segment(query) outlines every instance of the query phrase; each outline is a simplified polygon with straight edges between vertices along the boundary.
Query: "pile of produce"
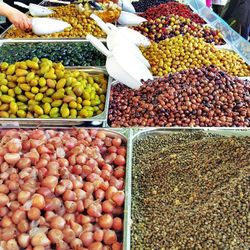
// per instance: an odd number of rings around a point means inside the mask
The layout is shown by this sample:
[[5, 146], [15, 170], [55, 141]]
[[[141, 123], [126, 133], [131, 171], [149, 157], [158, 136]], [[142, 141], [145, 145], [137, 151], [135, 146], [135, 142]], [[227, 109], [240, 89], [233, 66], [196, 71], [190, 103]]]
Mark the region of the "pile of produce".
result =
[[181, 16], [185, 18], [187, 18], [196, 23], [203, 24], [206, 22], [197, 14], [193, 13], [189, 6], [180, 3], [174, 2], [168, 2], [170, 3], [163, 4], [150, 8], [145, 12], [142, 14], [140, 15], [142, 16], [149, 20], [158, 18], [162, 16], [176, 15]]
[[90, 75], [82, 71], [73, 71], [65, 70], [64, 66], [60, 63], [56, 63], [44, 58], [40, 60], [37, 58], [30, 60], [18, 62], [11, 64], [4, 62], [0, 65], [0, 118], [13, 118], [17, 117], [22, 118], [88, 118], [100, 114], [104, 110], [105, 102], [105, 95], [107, 87], [107, 81], [104, 74]]
[[215, 249], [248, 249], [250, 245], [248, 234], [248, 227], [250, 192], [249, 185], [250, 171], [250, 137], [226, 137], [214, 136], [210, 137], [201, 133], [180, 133], [169, 135], [152, 135], [137, 140], [134, 145], [132, 174], [133, 178], [132, 185], [132, 238], [131, 249], [135, 250], [146, 249], [202, 249], [206, 250]]
[[98, 3], [102, 10], [97, 10], [91, 5], [87, 2], [82, 4], [77, 5], [77, 9], [82, 13], [87, 14], [85, 15], [89, 16], [93, 13], [97, 15], [105, 22], [109, 22], [111, 23], [117, 21], [121, 13], [121, 9], [119, 5], [110, 1], [106, 1], [102, 2], [98, 2]]
[[162, 16], [153, 20], [153, 19], [143, 23], [140, 25], [133, 28], [138, 31], [151, 40], [156, 42], [180, 35], [185, 35], [187, 34], [196, 37], [200, 38], [204, 38], [204, 41], [218, 45], [221, 45], [225, 43], [220, 32], [218, 30], [214, 30], [208, 26], [204, 26], [200, 24], [197, 24], [189, 19], [180, 16], [174, 15], [168, 16]]
[[124, 191], [125, 162], [126, 148], [124, 143], [120, 137], [112, 135], [105, 131], [97, 130], [74, 129], [62, 131], [48, 130], [2, 130], [0, 134], [1, 145], [0, 156], [1, 163], [0, 170], [0, 214], [1, 218], [0, 225], [1, 248], [9, 250], [27, 249], [58, 249], [62, 250], [79, 249], [99, 250], [107, 249], [122, 250], [122, 243]]
[[[91, 34], [97, 37], [105, 37], [105, 34], [99, 27], [95, 22], [95, 21], [85, 14], [79, 12], [74, 4], [70, 5], [60, 6], [54, 9], [55, 13], [53, 13], [50, 17], [62, 20], [71, 24], [71, 28], [67, 28], [64, 32], [55, 33], [48, 35], [43, 36], [38, 37], [44, 38], [84, 38], [87, 34]], [[38, 36], [33, 34], [32, 32], [26, 32], [13, 27], [6, 32], [5, 38], [37, 38]]]
[[205, 68], [188, 70], [151, 81], [145, 82], [139, 90], [134, 90], [129, 88], [122, 84], [117, 84], [112, 86], [108, 119], [109, 123], [112, 127], [121, 127], [144, 126], [150, 127], [159, 126], [166, 127], [177, 126], [228, 127], [250, 127], [250, 82], [241, 80], [226, 73], [214, 67], [207, 67]]
[[165, 3], [170, 2], [176, 2], [173, 0], [139, 0], [141, 1], [136, 1], [132, 2], [133, 5], [137, 13], [138, 12], [144, 12], [148, 9], [155, 6]]
[[4, 43], [0, 48], [0, 62], [14, 63], [17, 61], [21, 61], [36, 57], [40, 59], [43, 58], [47, 58], [54, 62], [61, 62], [65, 66], [101, 66], [105, 65], [106, 59], [104, 55], [97, 50], [89, 43], [80, 42], [74, 43], [68, 43], [25, 43], [12, 44]]
[[196, 38], [191, 36], [187, 34], [188, 35], [182, 36], [178, 36], [164, 40], [158, 43], [153, 43], [147, 48], [142, 47], [141, 50], [146, 58], [149, 62], [151, 66], [152, 73], [157, 76], [163, 76], [169, 73], [174, 73], [183, 70], [193, 68], [197, 68], [201, 67], [205, 65], [215, 65], [219, 68], [233, 75], [238, 76], [250, 76], [250, 66], [245, 63], [238, 55], [233, 52], [225, 50], [218, 50], [214, 45], [203, 42], [205, 41], [201, 38]]

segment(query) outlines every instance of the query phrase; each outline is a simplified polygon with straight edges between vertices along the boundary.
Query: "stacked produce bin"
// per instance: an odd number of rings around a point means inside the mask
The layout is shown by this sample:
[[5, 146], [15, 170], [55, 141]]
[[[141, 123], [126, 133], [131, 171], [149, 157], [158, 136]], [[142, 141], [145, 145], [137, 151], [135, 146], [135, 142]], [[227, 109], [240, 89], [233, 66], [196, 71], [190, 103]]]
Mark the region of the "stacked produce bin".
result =
[[[112, 78], [105, 66], [107, 58], [84, 37], [91, 33], [106, 46], [106, 35], [90, 16], [91, 10], [75, 4], [55, 4], [44, 1], [39, 4], [55, 10], [51, 17], [59, 18], [70, 23], [72, 28], [47, 36], [38, 36], [28, 32], [19, 31], [12, 26], [2, 34], [0, 41], [0, 203], [0, 249], [55, 250], [74, 250], [167, 249], [223, 249], [244, 250], [250, 248], [248, 233], [249, 208], [250, 122], [250, 44], [230, 28], [226, 23], [199, 0], [187, 0], [184, 4], [174, 1], [141, 1], [133, 3], [136, 13], [147, 20], [139, 25], [129, 27], [147, 37], [152, 44], [138, 47], [150, 66], [154, 80], [143, 81], [140, 89], [133, 89]], [[108, 15], [95, 11], [104, 21], [116, 23], [120, 11], [112, 7]]]

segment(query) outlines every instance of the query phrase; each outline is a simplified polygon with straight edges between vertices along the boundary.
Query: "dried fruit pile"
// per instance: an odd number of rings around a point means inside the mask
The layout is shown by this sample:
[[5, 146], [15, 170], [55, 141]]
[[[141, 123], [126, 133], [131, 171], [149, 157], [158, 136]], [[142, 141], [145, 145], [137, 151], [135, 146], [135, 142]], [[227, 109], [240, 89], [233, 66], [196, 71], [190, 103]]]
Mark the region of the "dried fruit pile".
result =
[[162, 16], [176, 15], [188, 18], [194, 22], [197, 23], [201, 24], [205, 24], [205, 22], [198, 14], [194, 13], [188, 5], [183, 4], [175, 2], [169, 2], [167, 3], [158, 5], [154, 7], [148, 9], [142, 14], [140, 15], [142, 16], [149, 20], [158, 18]]
[[138, 26], [134, 27], [135, 30], [138, 31], [151, 40], [157, 42], [173, 37], [180, 35], [185, 35], [187, 34], [194, 37], [203, 38], [205, 42], [212, 43], [216, 45], [221, 45], [225, 43], [220, 32], [211, 28], [207, 26], [203, 26], [194, 22], [189, 19], [180, 16], [174, 15], [168, 16], [160, 16], [159, 18], [145, 22]]
[[117, 84], [112, 86], [108, 119], [109, 119], [109, 124], [113, 127], [150, 126], [150, 127], [159, 126], [165, 127], [178, 126], [226, 127], [239, 126], [250, 127], [250, 86], [249, 82], [233, 77], [214, 67], [208, 67], [199, 69], [188, 70], [165, 77], [145, 82], [139, 90], [134, 90], [129, 88], [122, 84]]
[[132, 199], [132, 238], [131, 249], [135, 250], [146, 249], [201, 249], [205, 250], [216, 249], [250, 249], [250, 240], [248, 236], [250, 191], [249, 187], [250, 171], [250, 137], [209, 137], [201, 133], [178, 133], [174, 135], [152, 135], [137, 140], [134, 146], [132, 174], [133, 178]]
[[55, 249], [65, 250], [82, 249], [96, 250], [109, 249], [121, 250], [123, 216], [125, 164], [126, 146], [120, 137], [101, 130], [94, 130], [76, 129], [60, 131], [50, 130], [13, 130], [1, 130], [0, 135], [0, 218], [0, 230], [1, 248], [10, 250], [27, 249], [25, 250], [38, 249], [48, 250]]

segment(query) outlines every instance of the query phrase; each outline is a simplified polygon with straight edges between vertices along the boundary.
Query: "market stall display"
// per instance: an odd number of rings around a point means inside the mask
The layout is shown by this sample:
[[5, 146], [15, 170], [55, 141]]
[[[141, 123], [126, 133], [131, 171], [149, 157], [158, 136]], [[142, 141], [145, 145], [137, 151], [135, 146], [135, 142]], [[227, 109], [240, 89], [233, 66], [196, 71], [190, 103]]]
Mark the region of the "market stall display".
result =
[[226, 137], [214, 134], [198, 132], [186, 132], [180, 133], [173, 131], [153, 130], [136, 135], [133, 142], [132, 179], [132, 216], [131, 249], [199, 249], [212, 249], [217, 248], [226, 249], [232, 247], [236, 249], [244, 249], [249, 247], [249, 240], [247, 235], [248, 225], [247, 219], [249, 210], [250, 194], [249, 189], [250, 137], [237, 137], [237, 133], [233, 133], [234, 137]]
[[17, 61], [21, 61], [30, 59], [36, 57], [40, 59], [45, 58], [57, 63], [61, 61], [64, 66], [104, 66], [106, 61], [105, 57], [98, 51], [88, 42], [76, 42], [72, 43], [64, 41], [66, 42], [44, 43], [45, 42], [26, 43], [4, 43], [0, 48], [0, 63], [5, 62], [12, 64]]
[[11, 64], [4, 62], [0, 65], [0, 92], [0, 99], [1, 103], [0, 110], [0, 118], [42, 118], [46, 119], [53, 118], [90, 118], [103, 112], [105, 104], [107, 85], [107, 81], [103, 74], [92, 76], [85, 72], [76, 70], [72, 71], [65, 69], [61, 63], [56, 63], [44, 58], [40, 60], [37, 58], [30, 60], [18, 62]]
[[105, 130], [76, 129], [59, 131], [53, 130], [1, 130], [0, 135], [1, 144], [0, 157], [1, 161], [0, 174], [0, 210], [1, 248], [6, 249], [40, 249], [54, 249], [79, 249], [84, 247], [90, 250], [101, 250], [104, 246], [119, 250], [122, 248], [123, 214], [125, 173], [126, 140], [120, 134]]
[[[57, 7], [47, 1], [40, 4], [47, 5], [54, 13], [47, 17], [69, 23], [70, 27], [49, 35], [45, 29], [33, 32], [23, 32], [12, 27], [4, 32], [0, 39], [0, 133], [0, 250], [111, 250], [234, 249], [250, 249], [250, 243], [248, 235], [249, 200], [250, 130], [250, 44], [242, 39], [200, 0], [188, 0], [186, 4], [165, 0], [142, 0], [134, 4], [137, 14], [128, 0], [70, 1]], [[39, 20], [46, 29], [45, 17]]]
[[151, 40], [157, 42], [176, 36], [189, 34], [195, 37], [203, 38], [206, 43], [212, 43], [217, 45], [221, 45], [225, 43], [223, 40], [222, 36], [219, 31], [206, 26], [200, 25], [202, 24], [197, 24], [189, 19], [176, 15], [171, 15], [169, 16], [164, 16], [144, 22], [138, 26], [134, 27], [135, 30], [138, 31]]
[[165, 127], [179, 126], [186, 127], [190, 126], [211, 127], [250, 127], [250, 102], [249, 98], [250, 92], [250, 82], [241, 80], [226, 73], [214, 67], [204, 67], [206, 68], [186, 70], [178, 73], [172, 74], [164, 78], [158, 78], [153, 81], [144, 82], [142, 86], [139, 90], [133, 90], [124, 85], [118, 83], [112, 85], [111, 92], [108, 120], [108, 124], [112, 127], [154, 127], [158, 126]]
[[163, 40], [158, 43], [152, 43], [149, 47], [145, 48], [142, 47], [141, 49], [145, 57], [149, 62], [151, 66], [152, 72], [155, 76], [162, 76], [166, 75], [170, 73], [174, 73], [183, 70], [193, 68], [198, 68], [204, 65], [215, 65], [219, 68], [227, 72], [232, 75], [237, 76], [250, 76], [250, 65], [247, 65], [237, 54], [232, 51], [222, 50], [217, 49], [214, 45], [203, 42], [205, 41], [201, 38], [196, 38], [188, 34], [184, 36], [181, 35]]

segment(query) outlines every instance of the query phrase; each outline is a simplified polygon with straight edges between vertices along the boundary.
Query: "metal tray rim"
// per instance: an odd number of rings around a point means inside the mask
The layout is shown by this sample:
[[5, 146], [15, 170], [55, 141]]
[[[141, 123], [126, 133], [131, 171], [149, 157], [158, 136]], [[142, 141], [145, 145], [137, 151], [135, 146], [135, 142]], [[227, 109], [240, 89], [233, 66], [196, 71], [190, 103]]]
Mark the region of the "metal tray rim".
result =
[[[119, 136], [126, 144], [127, 153], [126, 160], [126, 164], [125, 166], [126, 170], [125, 179], [124, 177], [125, 183], [124, 191], [125, 195], [125, 200], [123, 213], [124, 217], [123, 228], [123, 239], [122, 243], [125, 245], [125, 239], [129, 238], [131, 237], [127, 234], [130, 233], [130, 225], [128, 219], [129, 221], [130, 215], [129, 210], [131, 202], [131, 161], [129, 143], [130, 134], [131, 130], [129, 129], [115, 128], [109, 129], [111, 128], [103, 128], [101, 127], [97, 128], [86, 127], [82, 128], [77, 128], [78, 129], [84, 129], [89, 130], [93, 129], [101, 131], [105, 131], [109, 134]], [[65, 130], [70, 130], [77, 129], [73, 127], [68, 127], [52, 128], [49, 126], [45, 127], [40, 128], [42, 129]], [[31, 129], [36, 129], [33, 127], [26, 127], [24, 128], [15, 128], [18, 129], [26, 130]], [[9, 129], [11, 128], [0, 128], [3, 130]], [[123, 249], [125, 249], [125, 246], [124, 247]], [[126, 230], [129, 229], [129, 231]]]
[[126, 235], [124, 232], [125, 237], [123, 242], [124, 244], [124, 250], [130, 250], [131, 242], [131, 235], [132, 213], [132, 201], [131, 197], [132, 193], [132, 169], [133, 145], [136, 140], [143, 137], [149, 136], [150, 134], [154, 134], [158, 132], [164, 133], [177, 133], [181, 131], [190, 131], [188, 132], [197, 131], [203, 131], [206, 133], [216, 134], [220, 134], [226, 136], [250, 136], [250, 129], [244, 128], [223, 128], [225, 127], [220, 128], [216, 127], [210, 128], [197, 128], [183, 127], [185, 128], [179, 127], [175, 127], [171, 128], [142, 128], [134, 129], [132, 128], [128, 130], [130, 131], [129, 138], [128, 152], [130, 156], [128, 163], [128, 167], [130, 175], [129, 179], [127, 180], [126, 185], [130, 185], [128, 194], [130, 195], [130, 200], [127, 200], [127, 206], [126, 208], [127, 212], [127, 216], [126, 220], [127, 224], [125, 229], [127, 230]]
[[199, 131], [207, 133], [213, 133], [221, 134], [226, 136], [230, 136], [236, 134], [240, 135], [240, 133], [250, 135], [250, 129], [245, 127], [194, 127], [173, 127], [169, 128], [161, 127], [155, 128], [151, 127], [153, 128], [136, 128], [132, 130], [132, 136], [131, 140], [133, 141], [138, 139], [138, 137], [145, 136], [147, 136], [151, 134], [160, 134], [158, 133], [164, 134], [168, 134], [182, 132], [182, 131], [189, 132]]
[[[11, 25], [1, 33], [0, 34], [0, 42], [2, 43], [19, 42], [47, 42], [45, 41], [50, 42], [75, 42], [84, 41], [88, 41], [85, 37], [67, 38], [38, 38], [6, 38], [4, 37], [9, 30], [13, 27], [15, 26], [13, 25]], [[106, 42], [106, 38], [105, 37], [103, 38], [97, 38], [102, 42]]]

